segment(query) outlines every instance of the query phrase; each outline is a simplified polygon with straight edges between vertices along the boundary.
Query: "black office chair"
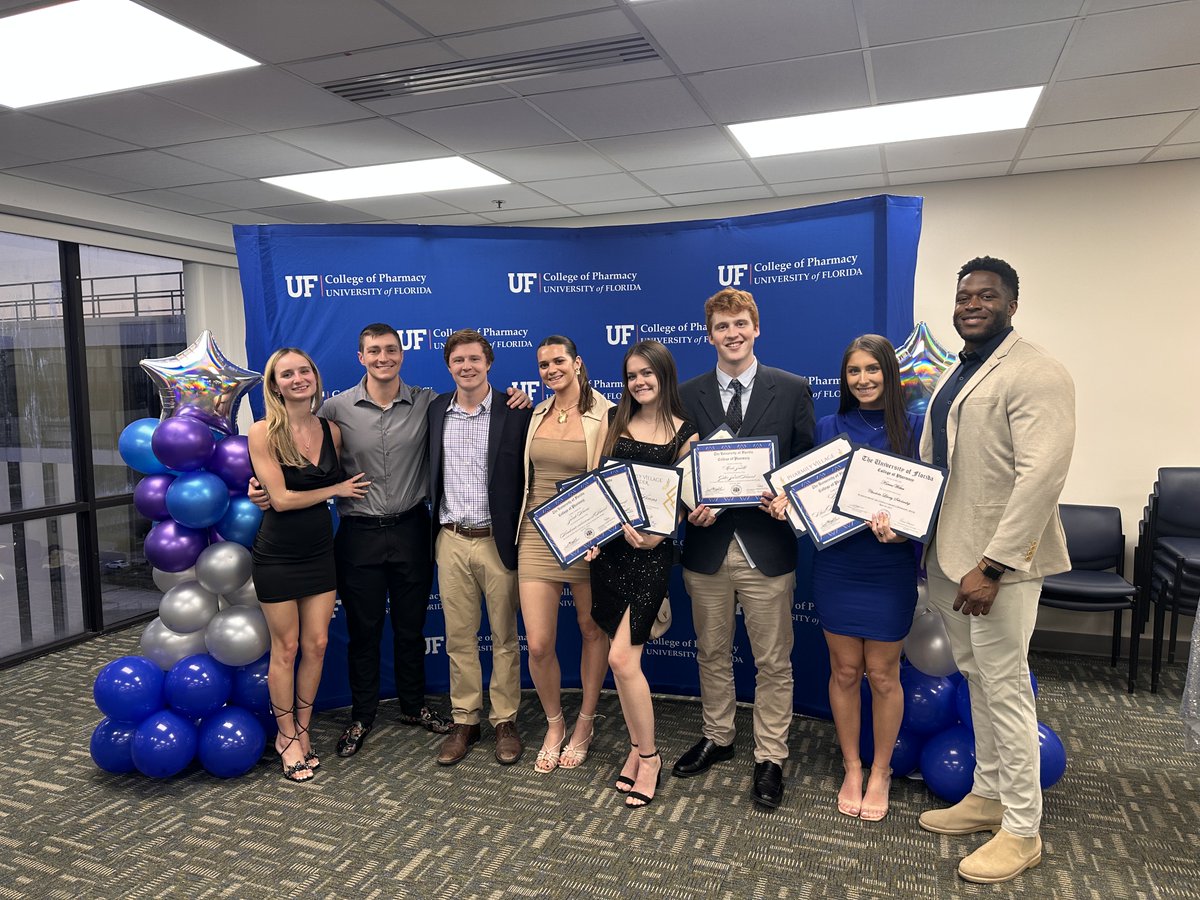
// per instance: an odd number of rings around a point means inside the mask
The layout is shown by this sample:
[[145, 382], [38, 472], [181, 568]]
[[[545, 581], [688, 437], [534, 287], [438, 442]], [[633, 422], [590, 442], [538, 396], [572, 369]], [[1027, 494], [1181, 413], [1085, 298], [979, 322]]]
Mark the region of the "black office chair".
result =
[[1137, 588], [1124, 578], [1124, 540], [1120, 510], [1115, 507], [1061, 504], [1059, 508], [1072, 567], [1071, 571], [1045, 577], [1039, 604], [1046, 607], [1083, 612], [1114, 612], [1111, 665], [1116, 667], [1120, 654], [1120, 639], [1123, 611], [1131, 610], [1128, 692], [1134, 693], [1137, 671], [1139, 638], [1136, 615]]

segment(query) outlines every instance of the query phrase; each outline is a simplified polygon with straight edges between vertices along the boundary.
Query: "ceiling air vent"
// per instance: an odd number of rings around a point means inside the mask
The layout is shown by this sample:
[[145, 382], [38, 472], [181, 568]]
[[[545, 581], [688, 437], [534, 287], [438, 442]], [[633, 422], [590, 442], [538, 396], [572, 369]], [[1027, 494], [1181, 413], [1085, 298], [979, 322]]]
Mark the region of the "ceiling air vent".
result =
[[440, 92], [484, 84], [498, 84], [553, 74], [609, 67], [660, 58], [654, 48], [641, 35], [635, 35], [480, 59], [397, 70], [324, 84], [324, 88], [345, 99], [359, 102]]

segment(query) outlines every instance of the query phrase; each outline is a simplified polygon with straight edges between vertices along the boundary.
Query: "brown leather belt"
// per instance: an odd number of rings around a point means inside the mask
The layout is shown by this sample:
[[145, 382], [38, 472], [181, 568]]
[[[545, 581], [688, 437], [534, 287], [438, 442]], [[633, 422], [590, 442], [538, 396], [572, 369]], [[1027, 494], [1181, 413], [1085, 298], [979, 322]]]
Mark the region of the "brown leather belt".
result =
[[442, 523], [441, 527], [454, 533], [471, 538], [483, 538], [492, 536], [492, 530], [490, 526], [474, 527], [468, 527], [452, 522], [450, 523]]

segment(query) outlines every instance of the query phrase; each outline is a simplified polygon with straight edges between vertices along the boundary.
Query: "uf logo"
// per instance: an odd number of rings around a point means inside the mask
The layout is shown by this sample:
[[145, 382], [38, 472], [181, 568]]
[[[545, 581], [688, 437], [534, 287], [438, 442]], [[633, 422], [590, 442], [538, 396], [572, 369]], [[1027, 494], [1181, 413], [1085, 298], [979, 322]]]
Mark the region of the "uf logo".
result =
[[508, 278], [509, 290], [513, 293], [530, 293], [532, 286], [537, 277], [537, 273], [525, 272], [508, 272]]
[[310, 297], [314, 289], [319, 282], [319, 276], [315, 275], [285, 275], [286, 288], [288, 295], [293, 298]]
[[399, 332], [401, 340], [401, 350], [421, 350], [424, 342], [428, 339], [428, 333], [427, 329], [408, 329]]
[[511, 385], [527, 394], [531, 399], [536, 401], [539, 381], [513, 381]]
[[446, 638], [439, 636], [425, 637], [425, 651], [426, 655], [436, 655], [441, 652], [441, 648]]
[[617, 325], [606, 325], [607, 344], [611, 345], [627, 345], [631, 337], [636, 330], [636, 326], [629, 324], [621, 324]]
[[748, 264], [731, 264], [729, 265], [718, 266], [718, 281], [721, 286], [729, 287], [740, 285], [743, 276], [749, 268]]

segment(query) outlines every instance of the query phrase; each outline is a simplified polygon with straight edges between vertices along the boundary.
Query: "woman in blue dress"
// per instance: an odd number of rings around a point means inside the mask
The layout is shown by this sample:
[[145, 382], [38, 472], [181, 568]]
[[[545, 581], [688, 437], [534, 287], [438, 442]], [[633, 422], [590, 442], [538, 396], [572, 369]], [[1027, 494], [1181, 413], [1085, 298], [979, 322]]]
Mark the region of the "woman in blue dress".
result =
[[[846, 774], [837, 798], [840, 813], [877, 822], [887, 814], [891, 772], [890, 762], [904, 710], [899, 678], [899, 662], [903, 640], [911, 627], [917, 596], [917, 556], [912, 545], [891, 530], [888, 514], [881, 512], [872, 518], [871, 527], [817, 553], [813, 568], [813, 594], [829, 649], [831, 665], [830, 701]], [[885, 337], [869, 334], [855, 339], [846, 349], [842, 363], [839, 413], [818, 420], [815, 436], [817, 445], [845, 432], [854, 443], [917, 458], [923, 417], [906, 411], [895, 348]], [[865, 671], [871, 688], [874, 760], [865, 789], [860, 751], [861, 683]]]

